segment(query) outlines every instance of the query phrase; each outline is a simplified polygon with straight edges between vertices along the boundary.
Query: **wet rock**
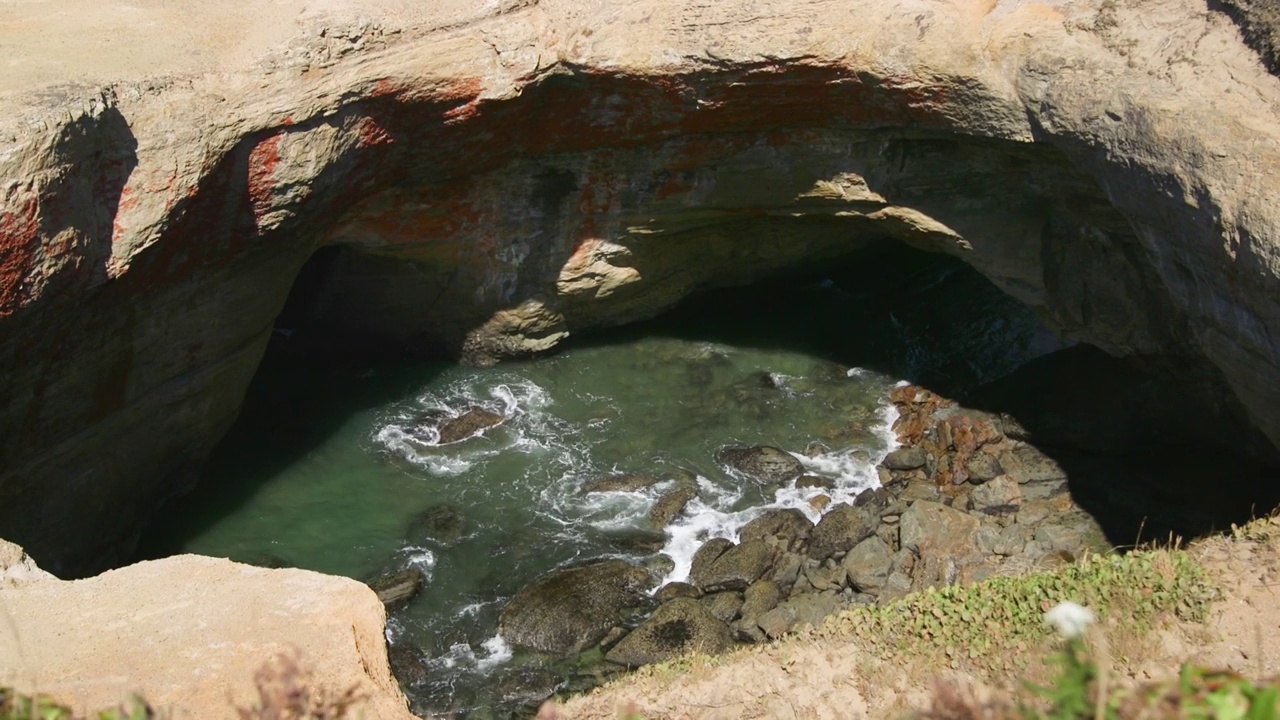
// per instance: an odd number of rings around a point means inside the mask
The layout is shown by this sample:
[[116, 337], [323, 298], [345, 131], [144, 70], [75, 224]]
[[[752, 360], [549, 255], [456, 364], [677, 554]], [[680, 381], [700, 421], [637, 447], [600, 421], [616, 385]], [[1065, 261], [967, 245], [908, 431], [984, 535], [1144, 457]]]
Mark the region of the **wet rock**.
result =
[[807, 539], [814, 525], [801, 511], [793, 508], [770, 510], [746, 524], [740, 532], [740, 538], [744, 541], [773, 538], [784, 548], [795, 550]]
[[604, 538], [615, 548], [624, 553], [633, 554], [647, 554], [659, 552], [666, 543], [666, 537], [663, 532], [644, 528], [623, 528], [605, 533]]
[[733, 469], [752, 479], [764, 484], [777, 483], [787, 483], [800, 477], [803, 473], [803, 465], [788, 453], [778, 448], [769, 446], [754, 446], [745, 448], [733, 447], [722, 448], [716, 455], [717, 462]]
[[844, 607], [844, 602], [837, 593], [809, 593], [794, 596], [761, 616], [757, 623], [769, 638], [775, 639], [806, 626], [820, 627], [826, 618], [836, 613]]
[[818, 488], [826, 490], [833, 489], [836, 484], [834, 479], [813, 475], [802, 475], [796, 482], [796, 488]]
[[695, 553], [691, 561], [690, 579], [703, 576], [709, 571], [712, 564], [725, 552], [734, 546], [733, 542], [724, 538], [712, 538], [703, 543]]
[[633, 667], [665, 661], [693, 651], [714, 656], [732, 648], [733, 642], [728, 626], [714, 616], [696, 600], [680, 598], [660, 606], [651, 617], [624, 638], [605, 655], [610, 662]]
[[886, 468], [892, 471], [907, 471], [924, 467], [927, 460], [927, 452], [919, 446], [911, 446], [897, 449], [887, 454], [881, 464]]
[[245, 561], [246, 564], [269, 569], [276, 569], [292, 567], [294, 566], [283, 558], [277, 555], [269, 553], [264, 553], [255, 556]]
[[899, 540], [902, 548], [911, 550], [922, 557], [933, 555], [943, 555], [957, 557], [976, 552], [976, 535], [980, 524], [977, 518], [941, 504], [923, 501], [917, 501], [901, 516]]
[[813, 497], [808, 500], [809, 507], [818, 512], [821, 512], [831, 503], [832, 499], [827, 495], [821, 494]]
[[388, 658], [393, 675], [402, 686], [412, 686], [424, 684], [428, 681], [430, 675], [427, 669], [426, 658], [418, 649], [411, 646], [398, 643], [390, 643], [388, 649]]
[[893, 560], [891, 548], [878, 537], [872, 536], [862, 541], [847, 554], [841, 563], [853, 588], [860, 592], [876, 594], [883, 588], [891, 572]]
[[424, 578], [421, 572], [415, 569], [409, 569], [380, 576], [368, 583], [369, 587], [374, 590], [381, 602], [388, 607], [395, 607], [406, 603], [416, 596], [421, 589], [424, 582]]
[[[810, 441], [805, 447], [803, 452], [806, 457], [813, 458], [831, 452], [831, 448], [824, 443], [817, 441]], [[810, 478], [815, 476], [806, 476]]]
[[651, 576], [659, 578], [669, 575], [675, 568], [675, 560], [665, 554], [660, 554], [649, 558], [644, 561], [643, 565], [649, 572]]
[[731, 548], [718, 557], [704, 572], [697, 575], [691, 573], [690, 581], [708, 593], [723, 590], [744, 590], [768, 571], [775, 556], [775, 550], [762, 540], [749, 540]]
[[419, 542], [425, 538], [445, 545], [452, 544], [461, 538], [466, 533], [466, 521], [455, 506], [444, 504], [430, 507], [418, 514], [410, 521], [405, 537], [411, 542]]
[[729, 623], [737, 618], [744, 603], [743, 597], [739, 592], [721, 592], [703, 596], [700, 601], [713, 615], [725, 623]]
[[660, 478], [652, 475], [637, 473], [624, 473], [603, 476], [591, 479], [582, 484], [581, 489], [582, 493], [607, 492], [634, 492], [651, 486], [660, 482]]
[[684, 509], [698, 494], [696, 485], [681, 483], [662, 495], [652, 507], [648, 516], [649, 521], [654, 527], [665, 528], [677, 516], [682, 513]]
[[995, 456], [987, 452], [977, 452], [968, 458], [965, 465], [969, 480], [975, 484], [984, 483], [1003, 474], [1004, 470]]
[[660, 603], [665, 603], [678, 598], [684, 597], [697, 599], [703, 596], [703, 592], [694, 585], [684, 582], [672, 582], [665, 585], [657, 591], [654, 595], [655, 600]]
[[643, 602], [643, 592], [652, 580], [645, 569], [617, 560], [607, 560], [576, 568], [554, 571], [539, 578], [519, 591], [505, 607], [499, 619], [499, 633], [513, 645], [561, 655], [579, 652], [598, 643], [610, 629], [619, 623], [623, 609]]
[[505, 418], [500, 414], [477, 407], [472, 407], [456, 417], [445, 421], [438, 428], [439, 437], [438, 444], [445, 444], [458, 442], [478, 434], [488, 428], [500, 424]]
[[824, 516], [810, 533], [807, 552], [810, 558], [821, 561], [826, 559], [839, 552], [846, 552], [867, 537], [873, 534], [878, 524], [878, 520], [867, 508], [857, 508], [843, 503], [837, 505]]

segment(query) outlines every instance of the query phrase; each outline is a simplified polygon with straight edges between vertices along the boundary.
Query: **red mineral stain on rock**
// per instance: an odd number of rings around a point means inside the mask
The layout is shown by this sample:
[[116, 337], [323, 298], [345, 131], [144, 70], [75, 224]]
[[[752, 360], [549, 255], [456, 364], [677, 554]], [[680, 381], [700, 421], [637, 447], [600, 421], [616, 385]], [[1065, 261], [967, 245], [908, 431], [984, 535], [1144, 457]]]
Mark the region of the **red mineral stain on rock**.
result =
[[357, 135], [357, 145], [362, 149], [392, 144], [396, 139], [374, 118], [366, 116], [360, 119], [355, 126], [355, 131]]
[[25, 303], [26, 280], [35, 267], [40, 245], [39, 203], [34, 195], [29, 195], [16, 204], [14, 209], [0, 212], [0, 317], [7, 317]]
[[269, 211], [274, 187], [274, 174], [280, 162], [279, 150], [282, 132], [278, 132], [259, 142], [250, 153], [247, 190], [255, 218], [260, 222], [265, 214]]

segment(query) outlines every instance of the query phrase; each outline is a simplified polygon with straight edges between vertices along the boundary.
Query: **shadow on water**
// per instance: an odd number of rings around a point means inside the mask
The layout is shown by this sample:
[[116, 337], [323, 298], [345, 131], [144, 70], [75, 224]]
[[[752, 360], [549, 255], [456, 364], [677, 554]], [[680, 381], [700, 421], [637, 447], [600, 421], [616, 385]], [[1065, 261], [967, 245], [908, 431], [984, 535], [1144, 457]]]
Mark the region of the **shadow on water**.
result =
[[1014, 417], [1026, 431], [1026, 440], [1058, 462], [1078, 503], [1098, 521], [1115, 547], [1216, 533], [1280, 507], [1280, 474], [1269, 442], [1240, 419], [1244, 416], [1215, 372], [1178, 357], [1115, 358], [1090, 345], [1062, 343], [1027, 308], [1001, 292], [980, 274], [955, 259], [890, 243], [857, 256], [851, 263], [774, 277], [747, 288], [712, 289], [693, 296], [660, 318], [595, 333], [579, 344], [627, 342], [654, 335], [721, 342], [737, 346], [798, 350], [848, 366], [865, 368], [919, 384], [974, 409]]
[[[449, 365], [447, 360], [415, 354], [402, 356], [373, 343], [353, 343], [350, 338], [338, 339], [307, 327], [308, 306], [314, 302], [320, 279], [335, 253], [322, 248], [302, 270], [281, 313], [263, 359], [248, 389], [239, 415], [202, 470], [200, 483], [186, 495], [172, 498], [142, 536], [138, 551], [139, 559], [153, 559], [184, 552], [189, 543], [224, 518], [235, 513], [266, 484], [330, 438], [354, 414], [384, 405], [408, 394]], [[280, 557], [243, 558], [264, 564], [281, 564]]]

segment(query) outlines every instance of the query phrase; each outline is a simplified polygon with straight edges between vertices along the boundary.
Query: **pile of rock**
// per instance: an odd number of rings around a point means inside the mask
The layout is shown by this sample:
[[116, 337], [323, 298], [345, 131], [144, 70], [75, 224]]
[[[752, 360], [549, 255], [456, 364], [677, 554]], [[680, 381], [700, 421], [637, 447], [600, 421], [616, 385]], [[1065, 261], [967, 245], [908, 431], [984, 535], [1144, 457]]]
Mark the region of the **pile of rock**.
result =
[[[882, 487], [862, 493], [852, 504], [834, 504], [815, 525], [798, 509], [771, 510], [742, 528], [738, 544], [718, 537], [705, 542], [694, 556], [688, 582], [670, 582], [648, 598], [639, 597], [644, 571], [617, 560], [550, 574], [521, 591], [503, 614], [501, 633], [513, 644], [559, 653], [600, 645], [608, 661], [633, 666], [662, 661], [692, 651], [714, 654], [740, 643], [762, 642], [820, 622], [851, 604], [881, 602], [929, 587], [980, 581], [988, 577], [1069, 562], [1086, 550], [1105, 551], [1109, 548], [1097, 524], [1071, 501], [1065, 473], [1052, 459], [1024, 441], [1021, 429], [1010, 420], [963, 408], [922, 388], [904, 385], [892, 393], [900, 415], [895, 428], [902, 446], [887, 455], [879, 469]], [[775, 448], [730, 448], [716, 458], [745, 477], [768, 483], [792, 481], [813, 489], [812, 505], [820, 508], [831, 500], [821, 482], [804, 482], [800, 462]], [[626, 618], [643, 617], [656, 604], [657, 609], [630, 631]], [[606, 587], [599, 599], [583, 588]], [[564, 603], [564, 588], [573, 587], [572, 602]], [[583, 628], [582, 632], [561, 638], [567, 628]]]

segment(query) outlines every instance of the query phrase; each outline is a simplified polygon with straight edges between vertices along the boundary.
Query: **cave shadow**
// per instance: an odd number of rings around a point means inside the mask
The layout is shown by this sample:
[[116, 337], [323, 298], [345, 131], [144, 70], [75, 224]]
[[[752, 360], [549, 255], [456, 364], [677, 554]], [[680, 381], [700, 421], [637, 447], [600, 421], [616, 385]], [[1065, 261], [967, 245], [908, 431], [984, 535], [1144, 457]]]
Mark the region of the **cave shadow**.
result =
[[1182, 358], [1158, 357], [1115, 358], [1090, 345], [1065, 342], [1054, 337], [1029, 310], [960, 260], [890, 242], [875, 244], [844, 262], [787, 271], [746, 287], [703, 290], [658, 318], [576, 336], [571, 347], [632, 341], [653, 335], [763, 349], [799, 351], [846, 366], [863, 368], [920, 385], [973, 409], [1017, 420], [1025, 439], [1060, 465], [1075, 502], [1098, 522], [1110, 543], [1118, 548], [1222, 532], [1280, 507], [1280, 469], [1269, 459], [1270, 443], [1244, 421], [1223, 381], [1211, 370]]
[[[335, 334], [322, 324], [312, 323], [309, 314], [339, 248], [320, 248], [302, 269], [276, 322], [266, 352], [248, 388], [238, 417], [200, 470], [195, 486], [187, 493], [170, 499], [143, 533], [137, 552], [137, 560], [160, 558], [183, 552], [186, 545], [242, 506], [271, 479], [325, 443], [353, 415], [407, 397], [452, 362], [437, 347], [424, 343], [392, 346], [372, 338], [365, 342], [346, 334]], [[282, 558], [251, 558], [255, 563], [282, 564]]]

